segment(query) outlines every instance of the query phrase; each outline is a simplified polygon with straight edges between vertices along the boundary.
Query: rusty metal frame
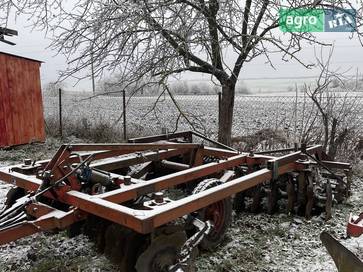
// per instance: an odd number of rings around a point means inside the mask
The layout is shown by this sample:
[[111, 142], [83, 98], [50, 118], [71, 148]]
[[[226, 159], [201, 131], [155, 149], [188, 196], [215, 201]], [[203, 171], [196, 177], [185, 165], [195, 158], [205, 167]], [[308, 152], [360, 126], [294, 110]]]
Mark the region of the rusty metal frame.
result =
[[[145, 181], [140, 179], [132, 178], [129, 185], [124, 184], [125, 176], [113, 173], [109, 173], [120, 183], [120, 188], [112, 191], [96, 195], [90, 195], [79, 191], [75, 181], [61, 190], [56, 196], [57, 200], [70, 205], [72, 209], [66, 212], [60, 211], [40, 203], [33, 203], [26, 210], [36, 218], [32, 221], [18, 224], [12, 228], [0, 231], [0, 244], [2, 244], [39, 231], [66, 227], [79, 220], [83, 219], [89, 214], [95, 215], [127, 227], [144, 234], [152, 232], [157, 227], [230, 196], [258, 185], [274, 180], [280, 175], [290, 172], [303, 170], [309, 166], [299, 160], [305, 156], [300, 150], [283, 156], [275, 157], [265, 154], [258, 154], [240, 153], [235, 150], [209, 147], [191, 142], [194, 134], [186, 132], [176, 134], [134, 139], [130, 141], [142, 143], [112, 144], [81, 144], [63, 145], [51, 160], [37, 162], [41, 167], [43, 171], [52, 171], [55, 181], [66, 173], [65, 167], [71, 163], [79, 163], [80, 159], [93, 154], [95, 162], [91, 163], [92, 168], [104, 171], [111, 171], [140, 163], [161, 161], [165, 167], [170, 167], [177, 172]], [[170, 188], [216, 174], [220, 174], [241, 165], [246, 165], [250, 167], [257, 164], [264, 164], [266, 167], [241, 177], [237, 177], [222, 184], [199, 193], [158, 206], [141, 209], [130, 208], [122, 204], [144, 195]], [[0, 168], [0, 180], [25, 189], [32, 192], [36, 192], [43, 182], [41, 176], [27, 175], [11, 171], [15, 166]], [[168, 159], [178, 155], [189, 156], [190, 164], [170, 163]], [[306, 153], [321, 158], [323, 153], [321, 145], [317, 145], [306, 149]], [[350, 164], [322, 161], [328, 167], [350, 170]], [[200, 163], [203, 156], [215, 156], [219, 161], [204, 164]], [[44, 196], [50, 198], [55, 198], [54, 194], [47, 192]], [[176, 140], [182, 138], [186, 139], [190, 143], [181, 143]], [[163, 142], [148, 143], [155, 140]], [[32, 214], [36, 210], [41, 214]]]

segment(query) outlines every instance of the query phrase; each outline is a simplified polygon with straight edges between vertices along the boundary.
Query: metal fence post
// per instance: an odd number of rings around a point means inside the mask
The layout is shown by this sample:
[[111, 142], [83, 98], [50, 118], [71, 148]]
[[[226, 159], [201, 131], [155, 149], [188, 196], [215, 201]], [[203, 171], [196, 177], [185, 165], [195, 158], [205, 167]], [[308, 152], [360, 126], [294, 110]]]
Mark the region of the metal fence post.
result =
[[60, 87], [59, 90], [59, 134], [61, 139], [63, 137], [63, 133], [62, 118], [62, 91]]
[[127, 133], [126, 128], [127, 130], [126, 119], [126, 96], [125, 89], [123, 89], [123, 135], [125, 142], [127, 139]]

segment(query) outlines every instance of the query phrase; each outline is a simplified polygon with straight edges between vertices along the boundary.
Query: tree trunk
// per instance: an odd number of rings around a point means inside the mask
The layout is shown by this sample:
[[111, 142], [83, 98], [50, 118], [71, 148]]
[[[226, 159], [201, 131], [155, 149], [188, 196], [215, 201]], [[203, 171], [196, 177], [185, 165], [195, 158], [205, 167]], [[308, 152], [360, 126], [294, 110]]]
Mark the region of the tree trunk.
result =
[[337, 149], [336, 138], [337, 126], [338, 120], [335, 118], [333, 118], [332, 126], [330, 134], [330, 138], [328, 152], [328, 156], [330, 156], [333, 160], [335, 157]]
[[232, 126], [233, 118], [234, 103], [235, 95], [235, 84], [231, 83], [232, 82], [228, 82], [222, 85], [222, 94], [221, 101], [219, 107], [219, 120], [218, 137], [218, 141], [229, 146], [231, 145]]
[[322, 117], [323, 118], [324, 132], [323, 149], [324, 152], [327, 152], [328, 143], [329, 139], [329, 122], [328, 118], [324, 113]]

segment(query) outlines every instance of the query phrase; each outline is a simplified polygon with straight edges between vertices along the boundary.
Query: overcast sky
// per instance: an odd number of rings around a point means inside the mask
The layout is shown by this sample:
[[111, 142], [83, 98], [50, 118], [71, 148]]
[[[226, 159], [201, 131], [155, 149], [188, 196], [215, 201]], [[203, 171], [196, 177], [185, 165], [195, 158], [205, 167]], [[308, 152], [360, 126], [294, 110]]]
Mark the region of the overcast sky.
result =
[[[58, 55], [47, 47], [51, 41], [45, 38], [45, 33], [33, 30], [27, 24], [25, 20], [20, 17], [17, 21], [9, 22], [8, 28], [16, 29], [19, 33], [19, 37], [6, 38], [16, 43], [15, 47], [0, 42], [0, 51], [6, 52], [37, 59], [43, 61], [41, 69], [41, 78], [43, 87], [49, 82], [57, 80], [58, 76], [58, 71], [66, 68], [66, 59], [62, 55]], [[305, 80], [313, 80], [311, 79], [301, 79], [301, 77], [312, 77], [318, 74], [316, 70], [309, 70], [297, 63], [293, 61], [287, 63], [281, 60], [281, 55], [274, 55], [271, 57], [276, 69], [276, 70], [269, 65], [265, 64], [265, 59], [262, 57], [256, 58], [253, 62], [245, 64], [240, 76], [240, 79], [249, 87], [256, 91], [269, 89], [274, 90], [287, 88], [287, 86], [294, 86], [295, 83], [300, 83]], [[326, 42], [335, 44], [335, 48], [332, 63], [335, 68], [341, 67], [342, 70], [351, 69], [349, 74], [355, 74], [358, 69], [361, 73], [363, 70], [363, 49], [357, 39], [349, 39], [349, 33], [318, 33], [318, 37]], [[91, 91], [91, 79], [81, 81], [77, 86], [73, 87], [74, 82], [70, 80], [65, 81], [67, 89], [81, 91]], [[314, 46], [306, 46], [299, 55], [303, 60], [310, 61], [314, 61]], [[209, 81], [210, 77], [197, 74], [183, 76], [183, 79], [192, 82]], [[265, 78], [278, 78], [274, 80], [268, 80]], [[84, 71], [84, 73], [90, 74], [90, 71]]]

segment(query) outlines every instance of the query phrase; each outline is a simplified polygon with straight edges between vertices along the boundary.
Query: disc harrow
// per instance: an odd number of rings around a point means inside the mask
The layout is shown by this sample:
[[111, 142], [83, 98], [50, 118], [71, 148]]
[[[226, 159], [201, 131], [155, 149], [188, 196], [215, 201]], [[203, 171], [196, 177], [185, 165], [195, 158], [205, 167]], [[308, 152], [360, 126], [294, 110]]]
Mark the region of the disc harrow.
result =
[[0, 244], [4, 244], [41, 231], [65, 229], [70, 236], [84, 233], [92, 239], [99, 250], [120, 266], [121, 271], [192, 271], [193, 259], [199, 250], [212, 250], [221, 243], [232, 220], [232, 208], [237, 212], [245, 211], [273, 213], [279, 211], [302, 215], [308, 219], [322, 212], [327, 220], [332, 217], [332, 206], [350, 196], [351, 168], [350, 164], [332, 161], [323, 151], [321, 145], [256, 153], [244, 153], [209, 139], [195, 132], [187, 131], [177, 133], [130, 139], [129, 143], [113, 144], [66, 144], [61, 146], [52, 159], [41, 161], [25, 160], [23, 164], [0, 168], [0, 180], [13, 185], [0, 216]]

